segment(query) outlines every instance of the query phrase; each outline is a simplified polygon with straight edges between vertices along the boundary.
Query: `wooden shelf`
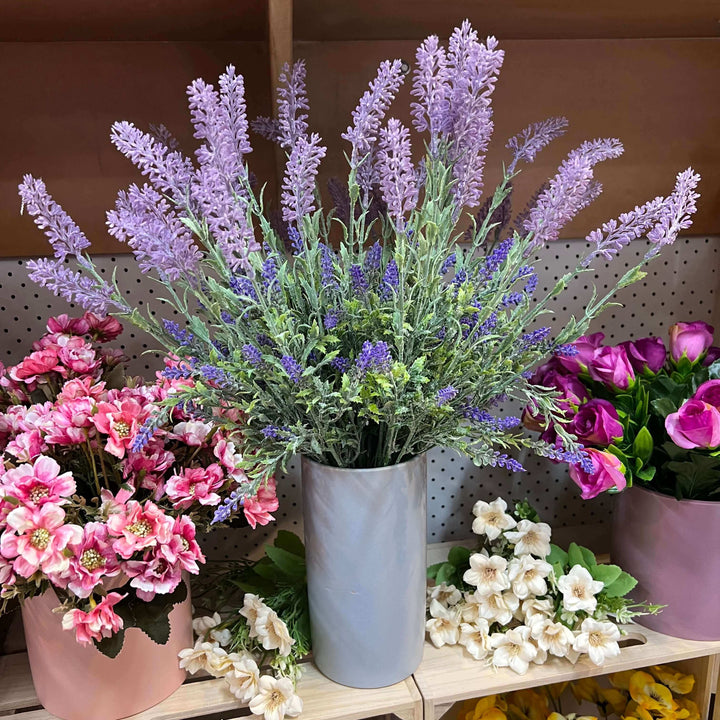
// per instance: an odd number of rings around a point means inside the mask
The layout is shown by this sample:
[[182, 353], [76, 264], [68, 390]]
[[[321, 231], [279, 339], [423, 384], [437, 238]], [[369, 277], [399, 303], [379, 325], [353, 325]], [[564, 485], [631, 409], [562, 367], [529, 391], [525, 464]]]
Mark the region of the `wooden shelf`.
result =
[[[306, 663], [297, 691], [303, 699], [304, 708], [301, 716], [303, 720], [358, 720], [379, 715], [392, 714], [404, 720], [422, 720], [422, 699], [412, 678], [383, 689], [363, 690], [344, 687], [325, 678], [311, 663]], [[244, 706], [228, 690], [224, 680], [211, 678], [191, 679], [168, 698], [151, 709], [133, 716], [127, 720], [187, 720], [223, 713], [243, 714]], [[39, 702], [33, 686], [26, 653], [0, 657], [0, 720], [56, 720], [54, 716], [42, 709], [37, 709]]]
[[[703, 696], [715, 691], [711, 676], [715, 666], [713, 658], [720, 654], [720, 642], [699, 642], [674, 638], [634, 625], [626, 627], [625, 646], [619, 656], [598, 667], [585, 658], [573, 665], [564, 660], [554, 658], [543, 665], [532, 666], [526, 675], [519, 675], [506, 668], [495, 670], [475, 660], [460, 646], [437, 648], [426, 642], [423, 660], [414, 677], [424, 700], [424, 720], [437, 720], [457, 701], [600, 675], [657, 664], [676, 663], [698, 658], [707, 661], [693, 666]], [[701, 703], [708, 707], [704, 697], [699, 697]]]

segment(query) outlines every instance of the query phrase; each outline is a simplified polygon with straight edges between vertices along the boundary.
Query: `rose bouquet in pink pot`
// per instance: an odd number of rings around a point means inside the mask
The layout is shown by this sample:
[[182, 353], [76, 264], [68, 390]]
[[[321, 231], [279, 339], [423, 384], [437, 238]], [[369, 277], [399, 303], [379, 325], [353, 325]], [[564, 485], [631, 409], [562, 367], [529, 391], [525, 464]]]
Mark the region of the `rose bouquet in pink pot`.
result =
[[[678, 322], [670, 328], [668, 346], [660, 337], [649, 337], [621, 343], [616, 346], [603, 345], [604, 335], [599, 333], [583, 337], [568, 347], [562, 356], [554, 356], [536, 371], [532, 380], [535, 384], [554, 389], [560, 396], [564, 415], [561, 425], [582, 443], [592, 462], [592, 469], [575, 465], [570, 467], [570, 476], [581, 489], [584, 498], [592, 498], [605, 491], [619, 491], [634, 483], [680, 499], [720, 500], [720, 348], [713, 346], [713, 328], [704, 322]], [[557, 424], [548, 423], [530, 408], [526, 408], [524, 418], [525, 426], [541, 432], [544, 439], [554, 443], [557, 433]]]
[[[170, 631], [168, 616], [174, 606], [187, 598], [183, 573], [197, 574], [204, 559], [196, 533], [208, 527], [218, 512], [225, 521], [239, 506], [231, 499], [248, 481], [236, 450], [238, 417], [232, 417], [233, 431], [224, 429], [231, 419], [220, 409], [209, 417], [196, 416], [185, 406], [162, 414], [157, 411], [165, 400], [193, 382], [185, 361], [169, 360], [152, 385], [125, 375], [125, 357], [105, 345], [123, 331], [118, 321], [87, 313], [82, 318], [56, 317], [49, 321], [47, 334], [34, 344], [32, 352], [18, 364], [3, 370], [0, 379], [0, 450], [4, 451], [4, 463], [0, 464], [0, 585], [3, 611], [10, 599], [29, 599], [52, 589], [57, 597], [63, 625], [81, 644], [92, 644], [112, 658], [122, 650], [125, 630], [137, 626], [158, 644], [166, 642]], [[243, 500], [244, 517], [251, 526], [269, 523], [277, 503], [272, 480], [258, 494]]]

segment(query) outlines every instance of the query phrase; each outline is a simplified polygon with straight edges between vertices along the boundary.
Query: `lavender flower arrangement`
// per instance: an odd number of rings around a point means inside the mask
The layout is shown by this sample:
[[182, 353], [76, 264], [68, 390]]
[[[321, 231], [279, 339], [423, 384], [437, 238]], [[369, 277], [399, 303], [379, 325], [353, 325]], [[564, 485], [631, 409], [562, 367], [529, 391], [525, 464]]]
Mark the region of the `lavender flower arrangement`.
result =
[[[287, 157], [281, 195], [281, 222], [270, 222], [261, 193], [254, 189], [246, 159], [251, 150], [242, 76], [229, 66], [216, 88], [196, 79], [187, 94], [196, 138], [201, 142], [194, 161], [182, 154], [166, 132], [161, 139], [122, 121], [112, 127], [112, 143], [138, 167], [148, 182], [121, 192], [108, 218], [109, 233], [129, 245], [141, 267], [163, 285], [165, 306], [187, 319], [186, 328], [130, 307], [115, 280], [101, 278], [87, 252], [89, 240], [48, 194], [42, 181], [27, 176], [19, 189], [24, 206], [51, 241], [56, 257], [30, 263], [31, 279], [99, 314], [110, 311], [135, 323], [171, 352], [191, 359], [194, 388], [173, 399], [200, 414], [222, 404], [242, 413], [243, 453], [252, 482], [248, 495], [295, 452], [339, 467], [380, 467], [401, 462], [440, 444], [468, 454], [475, 463], [522, 469], [506, 452], [526, 446], [542, 455], [587, 465], [581, 446], [558, 424], [559, 442], [552, 446], [521, 434], [519, 418], [494, 416], [490, 411], [507, 398], [517, 398], [550, 420], [561, 417], [553, 391], [529, 384], [530, 370], [549, 353], [571, 354], [569, 344], [584, 333], [615, 292], [644, 276], [639, 265], [628, 270], [609, 294], [589, 299], [583, 316], [553, 329], [540, 324], [550, 301], [599, 256], [609, 259], [632, 240], [645, 234], [653, 242], [647, 262], [691, 223], [699, 177], [689, 169], [678, 176], [675, 190], [611, 221], [588, 235], [588, 254], [575, 270], [562, 276], [547, 297], [538, 297], [534, 263], [548, 242], [602, 191], [592, 172], [598, 163], [619, 156], [623, 148], [617, 139], [590, 140], [571, 152], [529, 207], [513, 218], [511, 207], [512, 181], [521, 168], [567, 127], [563, 117], [535, 123], [506, 142], [510, 155], [501, 184], [483, 201], [484, 157], [493, 132], [492, 95], [505, 56], [492, 36], [482, 43], [467, 21], [454, 31], [445, 49], [434, 35], [419, 46], [413, 81], [412, 125], [425, 136], [425, 158], [413, 164], [410, 129], [387, 114], [404, 77], [399, 60], [384, 62], [359, 103], [343, 138], [348, 141], [348, 185], [332, 182], [333, 209], [323, 210], [315, 179], [326, 150], [320, 137], [309, 130], [304, 64], [300, 61], [281, 75], [277, 120], [258, 118], [252, 128], [284, 147]], [[464, 213], [483, 204], [463, 242]]]

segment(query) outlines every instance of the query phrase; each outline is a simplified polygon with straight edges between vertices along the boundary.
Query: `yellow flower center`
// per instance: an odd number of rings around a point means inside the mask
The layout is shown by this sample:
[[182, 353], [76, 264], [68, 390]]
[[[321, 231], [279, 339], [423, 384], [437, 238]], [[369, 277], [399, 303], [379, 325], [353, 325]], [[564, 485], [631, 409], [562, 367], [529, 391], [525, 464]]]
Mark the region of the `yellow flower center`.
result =
[[114, 428], [117, 435], [121, 438], [127, 438], [130, 434], [130, 426], [124, 421], [120, 421], [114, 424]]
[[268, 709], [275, 710], [285, 702], [285, 696], [281, 692], [277, 690], [273, 690], [270, 694], [268, 702]]
[[500, 522], [501, 518], [501, 514], [494, 511], [487, 515], [486, 521], [489, 525], [493, 526], [497, 526]]
[[80, 559], [80, 564], [88, 570], [93, 571], [102, 567], [107, 563], [104, 557], [94, 549], [87, 549], [82, 555]]
[[49, 496], [49, 492], [47, 487], [41, 485], [37, 485], [29, 491], [29, 496], [32, 502], [36, 503], [40, 501], [40, 500]]
[[32, 546], [39, 550], [44, 550], [48, 547], [51, 537], [49, 531], [43, 528], [38, 528], [32, 532], [30, 543], [31, 542]]
[[495, 568], [487, 567], [483, 569], [482, 575], [483, 581], [488, 583], [493, 582], [496, 578], [497, 572]]
[[144, 519], [142, 519], [128, 526], [128, 530], [133, 534], [141, 538], [147, 537], [151, 532], [152, 528], [149, 522]]
[[183, 551], [187, 552], [190, 548], [190, 545], [188, 541], [183, 537], [182, 539], [181, 537], [181, 545], [183, 549]]
[[586, 592], [585, 587], [581, 584], [577, 584], [572, 587], [572, 592], [573, 596], [579, 599], [586, 599]]
[[189, 487], [189, 494], [194, 496], [196, 488], [196, 484], [191, 484]]
[[594, 631], [589, 634], [589, 644], [595, 647], [599, 647], [604, 645], [605, 643], [603, 635], [599, 631]]

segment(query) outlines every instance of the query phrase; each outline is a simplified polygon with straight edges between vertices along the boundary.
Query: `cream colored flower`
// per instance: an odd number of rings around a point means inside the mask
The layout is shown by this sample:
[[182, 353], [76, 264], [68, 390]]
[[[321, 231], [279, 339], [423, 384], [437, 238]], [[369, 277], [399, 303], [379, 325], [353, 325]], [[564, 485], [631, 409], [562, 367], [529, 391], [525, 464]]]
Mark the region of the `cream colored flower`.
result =
[[514, 593], [519, 599], [524, 600], [531, 596], [541, 596], [547, 594], [547, 584], [546, 579], [552, 571], [552, 566], [543, 560], [534, 558], [530, 555], [523, 555], [510, 561], [508, 565], [508, 575]]
[[230, 630], [226, 628], [219, 630], [214, 630], [215, 627], [222, 623], [222, 617], [217, 612], [210, 616], [206, 616], [194, 619], [192, 623], [193, 629], [195, 633], [199, 638], [217, 643], [222, 647], [228, 646], [232, 638]]
[[453, 585], [448, 585], [444, 583], [427, 589], [429, 601], [436, 600], [446, 606], [456, 605], [462, 598], [461, 592]]
[[463, 574], [463, 580], [467, 583], [476, 587], [478, 595], [488, 595], [501, 592], [510, 588], [510, 581], [507, 575], [507, 561], [500, 556], [494, 555], [489, 557], [476, 552], [469, 559], [470, 568]]
[[281, 720], [285, 717], [297, 717], [302, 711], [303, 704], [301, 698], [295, 694], [292, 681], [284, 677], [277, 679], [269, 675], [265, 675], [259, 678], [257, 695], [249, 702], [249, 708], [254, 715], [263, 715], [265, 720]]
[[530, 629], [531, 635], [540, 649], [559, 657], [565, 657], [572, 646], [574, 641], [574, 634], [570, 629], [561, 623], [553, 622], [553, 620], [538, 614], [532, 617], [527, 624]]
[[231, 693], [242, 702], [248, 702], [254, 698], [258, 691], [258, 685], [260, 677], [258, 667], [254, 659], [248, 655], [242, 656], [238, 655], [236, 659], [233, 660], [232, 667], [224, 676]]
[[507, 667], [519, 674], [525, 674], [529, 668], [529, 664], [534, 660], [538, 652], [537, 648], [530, 639], [530, 630], [525, 626], [521, 626], [503, 633], [496, 633], [491, 636], [491, 646], [494, 650], [492, 660], [492, 664], [496, 667]]
[[464, 623], [460, 624], [460, 631], [459, 644], [464, 646], [470, 655], [477, 660], [483, 659], [488, 653], [490, 649], [489, 622], [479, 617], [474, 624]]
[[497, 622], [504, 626], [510, 623], [519, 605], [519, 600], [512, 592], [507, 591], [503, 593], [496, 593], [489, 595], [484, 595], [476, 594], [478, 601], [478, 613], [480, 617], [492, 622]]
[[519, 522], [515, 531], [505, 533], [505, 536], [510, 542], [515, 544], [514, 553], [517, 556], [529, 554], [544, 558], [550, 554], [551, 549], [550, 545], [551, 533], [551, 529], [549, 525], [545, 523], [535, 523], [529, 520], [525, 519]]
[[251, 639], [258, 636], [256, 625], [259, 616], [269, 609], [262, 599], [256, 595], [249, 593], [245, 593], [243, 601], [243, 607], [238, 611], [240, 615], [246, 618], [250, 631], [249, 635]]
[[580, 653], [587, 653], [591, 661], [598, 666], [603, 665], [605, 658], [614, 657], [620, 654], [620, 648], [618, 642], [621, 636], [619, 629], [614, 623], [598, 621], [588, 618], [582, 622], [579, 634], [574, 638], [573, 649]]
[[597, 604], [596, 594], [600, 592], [604, 586], [601, 581], [595, 581], [587, 569], [579, 565], [574, 565], [568, 574], [561, 576], [557, 581], [558, 588], [563, 594], [563, 608], [570, 612], [584, 611], [590, 614], [595, 611]]
[[274, 610], [267, 608], [257, 617], [255, 624], [255, 628], [257, 636], [265, 650], [278, 650], [281, 656], [288, 656], [295, 641], [290, 635], [286, 625]]
[[472, 624], [476, 622], [480, 617], [478, 608], [479, 600], [478, 596], [474, 593], [465, 593], [463, 601], [459, 606], [460, 613], [462, 622]]
[[506, 513], [507, 505], [503, 499], [499, 498], [490, 503], [483, 501], [477, 501], [472, 509], [475, 516], [472, 526], [472, 530], [475, 534], [482, 535], [486, 535], [489, 540], [494, 540], [498, 538], [502, 531], [514, 528], [517, 523], [510, 515]]
[[227, 653], [215, 643], [205, 641], [198, 639], [193, 648], [187, 648], [180, 651], [178, 655], [180, 659], [179, 665], [181, 669], [185, 669], [189, 674], [194, 674], [200, 671], [205, 671], [215, 675], [216, 668], [220, 667], [223, 656], [227, 657]]
[[526, 625], [530, 619], [536, 615], [541, 615], [547, 617], [554, 615], [554, 608], [553, 601], [548, 598], [543, 599], [533, 598], [529, 598], [523, 601], [521, 609]]
[[457, 607], [449, 608], [444, 606], [436, 600], [431, 601], [429, 610], [432, 618], [426, 622], [426, 629], [434, 646], [439, 648], [445, 645], [455, 645], [459, 639], [460, 614]]

